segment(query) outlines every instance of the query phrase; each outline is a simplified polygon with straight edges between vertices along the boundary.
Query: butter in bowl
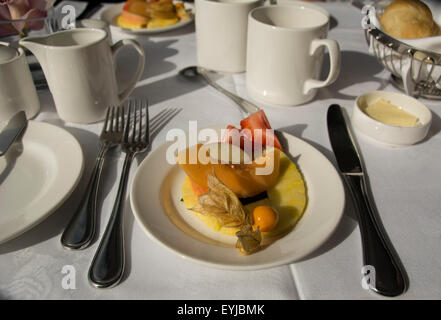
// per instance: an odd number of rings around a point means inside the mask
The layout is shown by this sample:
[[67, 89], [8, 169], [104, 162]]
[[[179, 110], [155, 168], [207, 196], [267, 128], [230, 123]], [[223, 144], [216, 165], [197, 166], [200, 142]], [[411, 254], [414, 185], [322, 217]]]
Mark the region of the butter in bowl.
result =
[[356, 99], [352, 115], [352, 121], [354, 128], [378, 141], [388, 144], [401, 146], [412, 145], [424, 139], [429, 131], [432, 119], [431, 111], [423, 104], [417, 100], [411, 97], [401, 93], [381, 91], [374, 91], [361, 95]]

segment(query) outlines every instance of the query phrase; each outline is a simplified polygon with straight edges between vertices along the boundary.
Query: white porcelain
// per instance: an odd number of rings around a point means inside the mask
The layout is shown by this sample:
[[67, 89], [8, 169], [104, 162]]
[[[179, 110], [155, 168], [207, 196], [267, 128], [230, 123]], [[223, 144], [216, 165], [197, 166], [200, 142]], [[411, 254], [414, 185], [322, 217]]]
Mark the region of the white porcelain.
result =
[[[223, 235], [213, 231], [186, 209], [181, 199], [181, 187], [186, 173], [177, 165], [170, 164], [165, 161], [167, 148], [175, 142], [166, 143], [158, 147], [145, 158], [139, 167], [132, 182], [130, 196], [132, 210], [138, 223], [150, 238], [176, 254], [188, 260], [211, 267], [236, 270], [254, 270], [278, 266], [300, 260], [321, 246], [334, 231], [342, 216], [345, 203], [345, 194], [340, 177], [329, 160], [313, 147], [305, 142], [289, 134], [281, 133], [286, 153], [295, 160], [304, 177], [307, 187], [308, 201], [305, 213], [293, 230], [261, 251], [248, 256], [243, 256], [233, 247], [237, 239], [233, 236]], [[180, 229], [169, 218], [166, 212], [176, 218], [181, 227]], [[196, 236], [189, 234], [189, 230], [196, 232]]]
[[40, 111], [40, 104], [24, 51], [21, 47], [17, 49], [10, 47], [8, 43], [0, 42], [0, 128], [18, 111], [24, 110], [28, 119], [32, 118]]
[[[110, 106], [120, 105], [133, 90], [144, 69], [145, 57], [143, 49], [136, 41], [129, 39], [120, 40], [110, 47], [107, 41], [107, 34], [104, 30], [85, 28], [80, 28], [57, 32], [47, 36], [35, 37], [27, 37], [21, 40], [20, 44], [28, 49], [34, 54], [41, 65], [54, 99], [59, 117], [65, 121], [81, 123], [92, 123], [104, 119], [106, 110]], [[139, 57], [137, 67], [130, 81], [122, 89], [118, 88], [115, 67], [117, 53], [124, 47], [131, 47], [135, 49]]]
[[[340, 69], [340, 50], [337, 41], [326, 39], [329, 26], [329, 13], [320, 7], [307, 3], [294, 1], [289, 4], [256, 8], [249, 14], [246, 82], [248, 93], [253, 99], [268, 104], [287, 106], [299, 105], [312, 99], [316, 95], [317, 89], [331, 84], [337, 79]], [[324, 81], [318, 80], [320, 75], [325, 47], [329, 50], [330, 70], [328, 76]]]
[[112, 37], [109, 24], [107, 21], [98, 19], [84, 19], [76, 21], [76, 27], [79, 28], [91, 28], [100, 29], [106, 32], [107, 34], [107, 40], [110, 46], [113, 44]]
[[84, 161], [81, 147], [75, 138], [65, 130], [50, 124], [30, 120], [22, 138], [22, 143], [13, 145], [6, 155], [0, 158], [0, 244], [20, 235], [45, 219], [67, 199], [78, 183], [82, 174]]
[[[417, 100], [407, 95], [401, 93], [381, 91], [374, 91], [362, 95], [357, 98], [353, 107], [352, 120], [353, 126], [361, 132], [377, 140], [387, 144], [396, 145], [412, 145], [424, 139], [429, 131], [432, 119], [431, 111], [423, 104]], [[404, 127], [385, 124], [370, 117], [363, 111], [366, 107], [381, 98], [385, 99], [405, 111], [415, 116], [419, 119], [419, 125], [415, 127]]]
[[264, 0], [195, 0], [196, 12], [196, 38], [198, 65], [205, 68], [216, 71], [237, 73], [246, 71], [247, 20], [249, 12], [253, 9], [264, 4]]
[[125, 3], [107, 6], [100, 14], [100, 19], [105, 21], [109, 24], [111, 29], [115, 29], [116, 30], [134, 34], [153, 34], [165, 32], [181, 28], [193, 22], [194, 21], [194, 17], [193, 13], [194, 9], [194, 5], [186, 2], [184, 2], [185, 8], [191, 12], [190, 17], [192, 17], [188, 20], [181, 21], [175, 24], [170, 26], [151, 29], [144, 28], [136, 29], [131, 29], [123, 28], [117, 25], [116, 20], [121, 13]]

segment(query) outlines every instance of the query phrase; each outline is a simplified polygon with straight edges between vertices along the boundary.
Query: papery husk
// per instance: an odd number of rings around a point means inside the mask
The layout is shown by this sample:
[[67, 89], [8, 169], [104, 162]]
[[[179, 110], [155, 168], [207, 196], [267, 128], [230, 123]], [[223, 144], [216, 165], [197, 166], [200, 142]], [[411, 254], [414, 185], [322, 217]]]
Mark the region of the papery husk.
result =
[[198, 204], [190, 209], [205, 215], [216, 216], [222, 226], [231, 227], [239, 227], [249, 220], [247, 217], [249, 216], [239, 199], [233, 192], [215, 177], [213, 171], [213, 175], [209, 174], [207, 177], [207, 182], [209, 193], [198, 196]]
[[236, 233], [238, 239], [236, 243], [236, 247], [241, 254], [246, 255], [253, 253], [260, 249], [262, 238], [261, 233], [259, 227], [255, 230], [253, 230], [252, 225], [246, 224], [242, 226], [241, 230]]
[[252, 217], [242, 204], [237, 196], [215, 176], [214, 169], [212, 173], [207, 175], [207, 179], [208, 193], [199, 196], [197, 205], [190, 209], [195, 211], [204, 215], [215, 216], [223, 227], [242, 227], [236, 234], [238, 238], [236, 246], [240, 253], [246, 255], [254, 252], [258, 250], [262, 239], [260, 229], [253, 230], [252, 225]]

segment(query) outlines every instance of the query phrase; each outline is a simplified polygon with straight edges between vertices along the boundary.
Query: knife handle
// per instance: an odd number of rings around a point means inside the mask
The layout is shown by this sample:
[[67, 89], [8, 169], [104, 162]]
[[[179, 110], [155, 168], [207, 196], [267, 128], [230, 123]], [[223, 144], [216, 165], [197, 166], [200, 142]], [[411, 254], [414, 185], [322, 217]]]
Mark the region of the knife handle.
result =
[[363, 261], [365, 266], [373, 266], [375, 274], [375, 285], [370, 284], [370, 288], [377, 293], [387, 296], [393, 297], [401, 294], [405, 291], [407, 286], [404, 274], [399, 265], [397, 256], [393, 252], [393, 248], [386, 235], [385, 230], [381, 227], [379, 217], [373, 209], [367, 189], [366, 181], [362, 175], [344, 175], [344, 179], [348, 185], [358, 210], [359, 225], [361, 234], [363, 253]]

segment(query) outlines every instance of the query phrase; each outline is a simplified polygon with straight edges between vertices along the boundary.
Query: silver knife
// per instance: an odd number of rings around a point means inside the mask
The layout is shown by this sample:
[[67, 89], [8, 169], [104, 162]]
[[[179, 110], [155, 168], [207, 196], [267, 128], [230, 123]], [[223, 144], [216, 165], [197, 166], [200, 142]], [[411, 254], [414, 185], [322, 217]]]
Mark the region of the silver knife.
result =
[[3, 156], [7, 152], [9, 148], [17, 138], [26, 126], [27, 122], [26, 116], [24, 111], [20, 111], [13, 116], [5, 127], [0, 134], [0, 156]]
[[344, 180], [349, 188], [357, 210], [362, 242], [363, 256], [363, 260], [364, 266], [362, 270], [365, 279], [370, 279], [370, 283], [366, 284], [368, 288], [381, 295], [393, 297], [401, 294], [407, 290], [407, 280], [402, 266], [397, 255], [392, 246], [382, 225], [378, 214], [374, 208], [372, 200], [369, 193], [364, 173], [364, 167], [360, 158], [352, 137], [346, 123], [339, 105], [333, 104], [328, 108], [327, 118], [328, 132], [331, 144], [333, 150], [340, 170]]

